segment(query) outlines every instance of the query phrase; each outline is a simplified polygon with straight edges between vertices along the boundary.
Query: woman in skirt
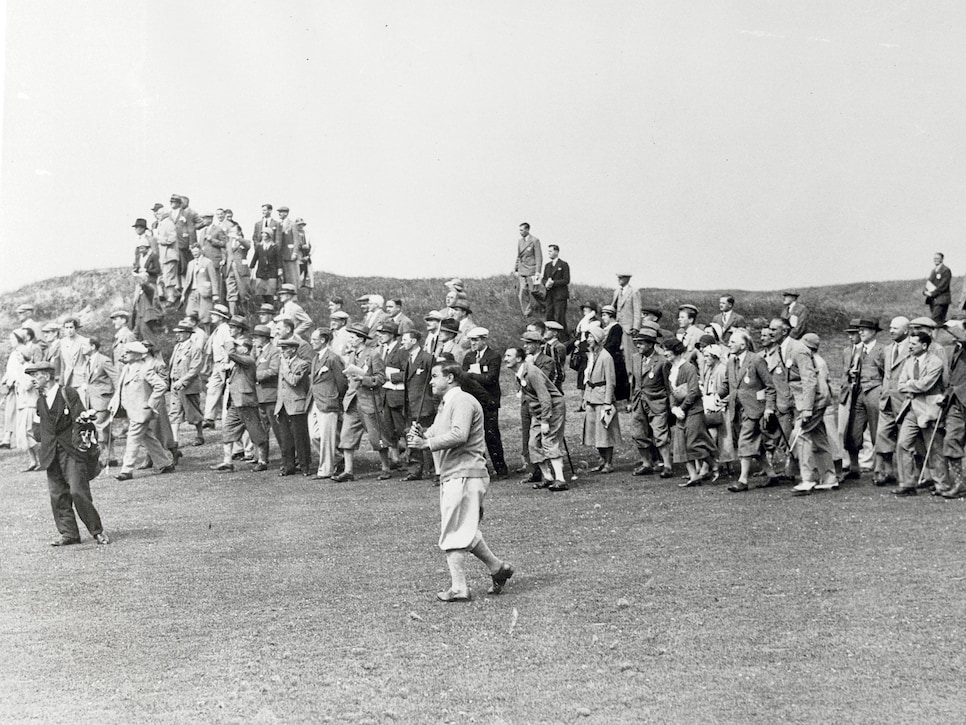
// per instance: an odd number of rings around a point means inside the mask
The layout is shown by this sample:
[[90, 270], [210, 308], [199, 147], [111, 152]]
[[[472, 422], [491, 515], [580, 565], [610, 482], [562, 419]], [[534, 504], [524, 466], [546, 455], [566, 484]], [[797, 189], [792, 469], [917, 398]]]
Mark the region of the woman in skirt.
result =
[[613, 358], [603, 347], [604, 331], [597, 325], [590, 327], [587, 332], [588, 348], [588, 361], [583, 398], [585, 412], [583, 432], [583, 444], [596, 447], [601, 458], [600, 464], [591, 470], [610, 474], [613, 470], [612, 460], [614, 447], [620, 442], [621, 437], [615, 394], [617, 379]]
[[697, 369], [687, 358], [687, 349], [681, 341], [674, 339], [664, 343], [665, 356], [671, 363], [669, 378], [671, 389], [671, 411], [676, 419], [673, 435], [674, 462], [686, 462], [689, 477], [687, 481], [679, 485], [683, 487], [699, 485], [710, 476], [710, 463], [715, 454], [715, 446], [706, 426]]
[[718, 344], [710, 344], [702, 347], [704, 366], [701, 376], [701, 393], [706, 425], [709, 433], [716, 446], [717, 456], [711, 466], [711, 481], [718, 481], [723, 466], [726, 470], [736, 459], [732, 422], [728, 409], [727, 402], [719, 397], [718, 390], [727, 374], [726, 360], [728, 352], [726, 348]]

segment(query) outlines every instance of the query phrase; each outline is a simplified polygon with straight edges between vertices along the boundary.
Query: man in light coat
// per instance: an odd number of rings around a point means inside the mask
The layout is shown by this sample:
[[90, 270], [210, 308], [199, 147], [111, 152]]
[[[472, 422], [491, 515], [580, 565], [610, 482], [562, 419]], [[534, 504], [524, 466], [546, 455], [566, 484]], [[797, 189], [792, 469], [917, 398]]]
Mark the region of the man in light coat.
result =
[[519, 229], [520, 236], [514, 272], [519, 281], [518, 294], [521, 312], [525, 316], [530, 316], [534, 310], [534, 303], [532, 291], [543, 270], [543, 257], [540, 240], [530, 234], [530, 224], [525, 222], [520, 224]]

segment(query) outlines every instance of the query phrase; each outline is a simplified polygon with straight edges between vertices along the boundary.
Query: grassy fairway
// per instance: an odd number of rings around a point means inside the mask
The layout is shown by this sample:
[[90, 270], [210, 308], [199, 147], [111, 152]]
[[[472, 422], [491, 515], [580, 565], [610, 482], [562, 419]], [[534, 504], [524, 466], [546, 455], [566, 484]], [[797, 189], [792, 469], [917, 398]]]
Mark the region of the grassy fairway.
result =
[[[449, 582], [437, 544], [437, 491], [426, 482], [359, 480], [341, 485], [252, 473], [214, 474], [206, 469], [218, 455], [213, 444], [190, 449], [177, 474], [95, 482], [95, 499], [115, 544], [55, 548], [43, 474], [18, 474], [23, 459], [9, 452], [0, 459], [0, 490], [7, 511], [0, 541], [0, 722], [138, 722], [714, 722], [958, 722], [966, 708], [963, 689], [966, 505], [923, 496], [899, 501], [865, 480], [840, 492], [795, 499], [775, 488], [730, 495], [722, 484], [683, 491], [673, 482], [630, 477], [631, 452], [624, 449], [619, 474], [603, 477], [584, 474], [569, 493], [536, 492], [517, 482], [493, 482], [483, 528], [493, 549], [519, 570], [501, 597], [486, 597], [487, 573], [474, 561], [470, 580], [476, 599], [468, 605], [440, 605], [433, 596]], [[512, 402], [503, 412], [512, 461], [518, 448]], [[571, 434], [570, 450], [586, 455]]]

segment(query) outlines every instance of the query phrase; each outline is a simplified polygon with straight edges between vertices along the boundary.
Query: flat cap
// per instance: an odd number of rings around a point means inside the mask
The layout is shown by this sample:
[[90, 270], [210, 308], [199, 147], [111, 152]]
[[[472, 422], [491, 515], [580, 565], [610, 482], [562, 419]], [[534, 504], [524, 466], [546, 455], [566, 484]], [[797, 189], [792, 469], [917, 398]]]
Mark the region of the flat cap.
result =
[[285, 338], [287, 339], [282, 339], [277, 342], [277, 345], [281, 347], [298, 347], [300, 344], [299, 340], [292, 338]]
[[16, 308], [16, 312], [26, 312], [34, 310], [34, 306], [29, 303], [23, 303]]
[[349, 317], [348, 313], [342, 310], [338, 310], [330, 314], [330, 319], [337, 319], [347, 321]]
[[278, 289], [278, 294], [287, 293], [285, 294], [297, 295], [297, 290], [294, 284], [289, 283], [285, 283], [280, 285]]
[[488, 337], [489, 333], [489, 329], [479, 326], [472, 328], [467, 332], [467, 337], [471, 339]]
[[352, 325], [351, 325], [346, 328], [348, 332], [364, 339], [370, 339], [370, 336], [366, 327], [361, 324], [357, 323]]
[[548, 330], [563, 331], [564, 327], [559, 322], [553, 321], [548, 321], [544, 324]]
[[678, 310], [681, 311], [688, 311], [692, 313], [696, 317], [698, 313], [698, 309], [694, 304], [686, 303], [679, 305]]
[[784, 296], [789, 296], [797, 298], [800, 296], [800, 293], [796, 291], [792, 290], [788, 290], [780, 292]]
[[801, 337], [801, 341], [813, 352], [818, 350], [820, 345], [820, 339], [818, 335], [810, 332], [805, 334]]
[[112, 320], [113, 318], [122, 317], [126, 319], [130, 319], [130, 313], [126, 310], [118, 308], [118, 309], [113, 310], [109, 316]]
[[279, 206], [276, 211], [283, 212], [289, 212], [290, 208], [286, 206]]
[[394, 336], [398, 335], [398, 325], [391, 320], [385, 320], [376, 327], [376, 332], [388, 334]]
[[931, 329], [936, 329], [937, 323], [932, 318], [923, 316], [914, 319], [909, 322], [910, 326], [917, 327], [923, 327]]
[[42, 332], [59, 332], [61, 326], [55, 322], [52, 321], [47, 323], [41, 328]]
[[142, 354], [146, 354], [148, 351], [148, 349], [143, 342], [137, 341], [133, 341], [125, 344], [125, 351], [131, 353]]
[[24, 367], [24, 372], [28, 374], [44, 371], [53, 373], [55, 369], [54, 365], [48, 361], [39, 361], [35, 362], [29, 363]]
[[442, 313], [436, 310], [431, 310], [424, 316], [424, 320], [428, 321], [432, 320], [439, 321], [443, 319]]
[[266, 314], [275, 315], [275, 309], [273, 304], [267, 303], [262, 303], [257, 311], [261, 314]]
[[536, 332], [528, 331], [521, 334], [520, 340], [525, 343], [541, 343], [544, 341], [541, 335]]

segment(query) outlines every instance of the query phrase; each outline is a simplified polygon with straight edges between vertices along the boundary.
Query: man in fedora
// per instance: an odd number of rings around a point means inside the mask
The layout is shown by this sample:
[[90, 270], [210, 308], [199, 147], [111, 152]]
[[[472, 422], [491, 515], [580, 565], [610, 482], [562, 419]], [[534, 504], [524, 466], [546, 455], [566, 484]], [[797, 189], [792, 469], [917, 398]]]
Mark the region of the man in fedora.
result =
[[367, 432], [372, 449], [378, 452], [381, 464], [380, 480], [388, 480], [392, 476], [386, 437], [382, 429], [381, 412], [384, 405], [384, 384], [386, 380], [386, 366], [378, 348], [367, 345], [369, 334], [364, 324], [355, 324], [349, 327], [350, 343], [345, 355], [345, 375], [348, 380], [348, 388], [343, 399], [344, 412], [339, 444], [345, 458], [345, 467], [343, 472], [332, 479], [338, 482], [354, 480], [354, 466], [355, 454], [361, 442], [363, 432]]
[[795, 340], [800, 339], [808, 330], [807, 321], [808, 309], [799, 301], [800, 293], [796, 291], [782, 291], [783, 303], [783, 309], [781, 317], [788, 321], [790, 328], [789, 337]]
[[119, 480], [130, 480], [133, 476], [134, 466], [139, 448], [143, 445], [154, 464], [160, 466], [159, 473], [168, 473], [176, 470], [173, 455], [165, 448], [152, 428], [151, 423], [159, 414], [159, 410], [167, 388], [166, 380], [144, 359], [148, 351], [143, 343], [136, 341], [125, 346], [127, 363], [122, 368], [109, 409], [114, 417], [122, 407], [129, 421], [125, 450], [120, 473], [115, 477]]
[[877, 320], [859, 318], [854, 321], [854, 326], [858, 331], [859, 343], [854, 355], [855, 361], [850, 371], [851, 395], [849, 410], [848, 427], [844, 434], [844, 447], [850, 458], [849, 472], [845, 475], [845, 479], [858, 479], [860, 475], [859, 453], [863, 446], [864, 436], [867, 430], [872, 441], [876, 440], [880, 404], [880, 396], [885, 368], [884, 348], [876, 339], [876, 335], [881, 329]]
[[280, 302], [279, 314], [292, 319], [295, 323], [295, 333], [300, 337], [305, 338], [309, 333], [313, 324], [312, 320], [301, 305], [297, 301], [297, 288], [294, 284], [286, 282], [280, 286], [277, 294]]
[[220, 417], [222, 404], [222, 398], [226, 383], [226, 370], [229, 362], [225, 344], [231, 339], [232, 335], [229, 325], [230, 314], [228, 308], [221, 304], [215, 304], [210, 314], [210, 320], [213, 328], [205, 344], [204, 354], [211, 371], [206, 386], [206, 392], [204, 418], [203, 424], [205, 428], [214, 429], [216, 416]]
[[438, 337], [439, 343], [436, 353], [437, 358], [443, 353], [447, 353], [451, 354], [456, 362], [461, 364], [466, 354], [467, 350], [457, 343], [456, 338], [459, 333], [459, 323], [453, 318], [448, 317], [440, 321]]
[[184, 306], [186, 315], [195, 312], [201, 320], [209, 317], [214, 304], [221, 301], [220, 293], [221, 287], [221, 273], [211, 259], [203, 255], [201, 245], [195, 242], [190, 248], [191, 258], [187, 265], [184, 287], [181, 298], [181, 302]]
[[461, 366], [464, 372], [464, 377], [478, 382], [487, 393], [487, 398], [480, 401], [483, 412], [484, 437], [488, 453], [497, 479], [507, 478], [508, 468], [505, 460], [499, 421], [502, 392], [500, 382], [500, 373], [503, 366], [501, 354], [489, 346], [489, 330], [482, 327], [475, 327], [467, 332], [471, 348], [462, 361]]
[[379, 352], [385, 364], [386, 379], [383, 385], [382, 429], [385, 435], [392, 466], [398, 466], [401, 454], [406, 448], [406, 369], [408, 361], [408, 353], [400, 344], [398, 327], [388, 318], [379, 325], [376, 331]]
[[71, 387], [59, 385], [55, 378], [53, 365], [48, 362], [35, 362], [27, 365], [23, 371], [32, 377], [39, 394], [37, 409], [39, 421], [39, 468], [46, 470], [51, 506], [59, 537], [50, 543], [54, 546], [66, 546], [80, 543], [80, 536], [75, 516], [75, 511], [98, 544], [107, 544], [111, 541], [104, 532], [98, 512], [94, 506], [89, 483], [86, 452], [77, 447], [81, 440], [78, 420], [85, 409], [76, 391]]
[[519, 285], [518, 294], [521, 313], [528, 318], [533, 312], [535, 302], [532, 293], [535, 285], [543, 269], [543, 258], [540, 240], [530, 234], [530, 223], [524, 222], [519, 225], [519, 231], [518, 250], [513, 274], [518, 277]]

